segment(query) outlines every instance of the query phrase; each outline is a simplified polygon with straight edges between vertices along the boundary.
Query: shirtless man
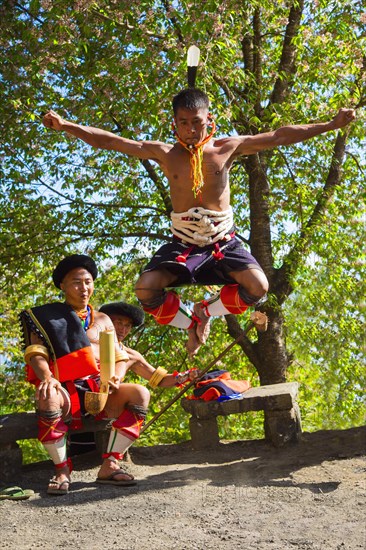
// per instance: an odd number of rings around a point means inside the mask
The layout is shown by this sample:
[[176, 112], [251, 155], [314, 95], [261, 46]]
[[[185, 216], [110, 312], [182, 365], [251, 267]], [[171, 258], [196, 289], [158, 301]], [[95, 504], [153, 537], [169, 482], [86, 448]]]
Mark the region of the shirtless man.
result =
[[[71, 463], [67, 456], [66, 437], [70, 420], [77, 427], [81, 427], [82, 417], [86, 412], [84, 398], [88, 391], [99, 392], [99, 363], [100, 353], [99, 336], [102, 331], [114, 331], [112, 322], [105, 313], [94, 311], [89, 301], [93, 293], [97, 269], [94, 261], [89, 256], [75, 254], [62, 259], [53, 272], [54, 285], [65, 293], [65, 303], [55, 302], [23, 311], [20, 316], [25, 342], [25, 358], [28, 381], [36, 385], [36, 403], [38, 414], [38, 436], [55, 465], [55, 476], [50, 480], [47, 492], [54, 495], [62, 495], [68, 492], [70, 481]], [[120, 467], [119, 460], [138, 437], [147, 412], [150, 396], [148, 389], [138, 384], [124, 382], [125, 373], [136, 363], [140, 356], [121, 350], [116, 339], [116, 355], [115, 374], [109, 381], [110, 392], [102, 416], [114, 419], [109, 441], [97, 479], [98, 484], [135, 485], [134, 478]], [[146, 363], [135, 370], [148, 381], [151, 387], [171, 387], [188, 381], [190, 373], [168, 374], [161, 366], [157, 369]]]
[[142, 325], [144, 321], [144, 313], [142, 309], [126, 302], [114, 302], [102, 305], [99, 309], [99, 311], [106, 314], [111, 320], [114, 326], [118, 342], [121, 348], [124, 349], [124, 345], [123, 342], [131, 332], [132, 328], [136, 328]]
[[144, 320], [144, 314], [141, 309], [125, 302], [115, 302], [102, 305], [98, 311], [105, 313], [111, 320], [114, 326], [118, 342], [120, 349], [127, 352], [129, 356], [129, 361], [125, 363], [126, 372], [130, 370], [139, 376], [148, 380], [151, 386], [151, 379], [153, 374], [157, 371], [164, 374], [158, 387], [164, 387], [181, 386], [195, 379], [199, 376], [199, 370], [193, 368], [181, 373], [176, 372], [169, 374], [160, 368], [156, 369], [136, 350], [125, 346], [124, 341], [133, 328], [141, 325]]
[[[134, 141], [94, 127], [86, 127], [67, 121], [52, 111], [44, 115], [43, 124], [48, 128], [66, 132], [97, 148], [112, 150], [135, 157], [154, 161], [159, 165], [169, 182], [173, 208], [172, 223], [173, 242], [165, 245], [159, 249], [145, 268], [136, 284], [136, 294], [145, 311], [153, 315], [157, 322], [188, 330], [187, 350], [192, 357], [208, 338], [210, 317], [243, 312], [250, 306], [255, 306], [264, 298], [268, 290], [267, 278], [255, 258], [246, 251], [241, 242], [235, 236], [233, 228], [234, 223], [230, 201], [229, 171], [234, 160], [241, 155], [251, 155], [263, 150], [304, 141], [323, 133], [344, 127], [356, 117], [353, 109], [341, 109], [331, 121], [322, 123], [284, 126], [274, 131], [255, 135], [234, 136], [214, 139], [215, 126], [209, 112], [209, 101], [207, 95], [198, 89], [190, 88], [179, 93], [173, 99], [173, 103], [176, 143], [171, 144], [155, 141]], [[223, 285], [219, 293], [211, 298], [195, 304], [192, 312], [182, 304], [178, 295], [174, 292], [164, 290], [168, 287], [189, 283]]]

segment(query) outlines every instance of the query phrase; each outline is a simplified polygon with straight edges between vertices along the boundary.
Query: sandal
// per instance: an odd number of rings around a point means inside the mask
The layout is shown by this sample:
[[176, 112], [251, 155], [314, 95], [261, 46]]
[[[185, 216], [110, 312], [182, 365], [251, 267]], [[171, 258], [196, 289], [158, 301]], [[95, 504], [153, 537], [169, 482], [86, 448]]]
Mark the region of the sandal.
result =
[[24, 490], [17, 486], [5, 488], [4, 489], [0, 491], [0, 500], [7, 500], [5, 499], [14, 500], [24, 500], [28, 499], [35, 494], [33, 490], [29, 489]]
[[[67, 494], [69, 490], [70, 482], [69, 480], [65, 480], [61, 482], [56, 481], [56, 480], [57, 479], [54, 478], [50, 479], [49, 484], [53, 483], [51, 484], [57, 485], [57, 487], [52, 487], [48, 486], [47, 493], [47, 494], [56, 495], [63, 495]], [[61, 488], [65, 485], [67, 485], [63, 488]]]
[[131, 479], [127, 480], [117, 480], [116, 481], [115, 476], [122, 474], [127, 475], [131, 475], [123, 469], [119, 469], [117, 470], [116, 470], [112, 473], [106, 478], [102, 478], [98, 477], [96, 480], [97, 483], [103, 484], [107, 484], [121, 486], [129, 486], [136, 485], [137, 483], [135, 479], [131, 476]]

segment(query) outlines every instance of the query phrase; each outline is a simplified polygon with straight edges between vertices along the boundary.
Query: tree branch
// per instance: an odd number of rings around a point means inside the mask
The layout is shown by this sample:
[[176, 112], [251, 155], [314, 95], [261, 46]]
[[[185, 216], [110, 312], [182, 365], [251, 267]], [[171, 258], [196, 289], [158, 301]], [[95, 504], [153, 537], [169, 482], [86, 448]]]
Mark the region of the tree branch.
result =
[[296, 243], [284, 260], [283, 266], [276, 272], [275, 291], [280, 305], [287, 298], [292, 291], [292, 285], [291, 280], [299, 265], [303, 260], [304, 256], [309, 250], [313, 236], [317, 228], [320, 224], [326, 211], [327, 206], [334, 196], [336, 188], [340, 183], [341, 179], [341, 169], [344, 159], [346, 142], [351, 128], [347, 127], [344, 131], [339, 131], [335, 141], [332, 157], [326, 181], [313, 210], [312, 214], [303, 228]]
[[185, 43], [180, 27], [176, 18], [175, 16], [171, 17], [169, 14], [172, 9], [171, 5], [170, 4], [167, 0], [163, 0], [163, 4], [165, 8], [168, 18], [172, 23], [175, 32], [178, 38], [179, 41], [183, 46]]
[[[253, 37], [249, 32], [245, 32], [241, 41], [241, 47], [244, 64], [244, 70], [246, 74], [252, 74], [254, 65], [253, 60]], [[249, 25], [249, 20], [248, 23]]]
[[227, 324], [228, 328], [228, 332], [231, 337], [235, 340], [243, 333], [243, 338], [238, 341], [238, 344], [242, 349], [252, 364], [255, 366], [258, 364], [258, 358], [253, 344], [245, 334], [245, 332], [239, 324], [238, 319], [236, 315], [231, 314], [225, 316], [225, 320]]
[[146, 170], [150, 178], [155, 184], [159, 192], [165, 206], [166, 215], [169, 217], [173, 209], [170, 196], [168, 191], [161, 180], [158, 176], [156, 171], [149, 160], [141, 160], [142, 164]]
[[[155, 184], [159, 192], [164, 204], [167, 216], [169, 217], [171, 212], [173, 209], [169, 193], [168, 191], [159, 177], [156, 171], [149, 160], [145, 159], [140, 159], [141, 164], [143, 165], [148, 174], [150, 178]], [[111, 114], [112, 119], [116, 125], [119, 131], [122, 132], [123, 128], [117, 119]]]
[[28, 9], [16, 2], [14, 5], [14, 6], [24, 13], [25, 13], [32, 19], [42, 24], [44, 23], [44, 20], [41, 19], [32, 14]]
[[255, 76], [255, 80], [256, 86], [255, 94], [256, 98], [254, 104], [254, 110], [257, 117], [260, 117], [262, 109], [261, 104], [261, 96], [262, 74], [262, 63], [261, 40], [261, 32], [260, 9], [258, 8], [254, 11], [253, 24], [254, 37], [253, 44], [253, 72]]
[[304, 7], [304, 0], [295, 0], [290, 10], [289, 16], [284, 39], [282, 53], [280, 63], [278, 69], [278, 76], [273, 89], [270, 100], [271, 103], [280, 103], [284, 100], [291, 82], [292, 77], [296, 71], [295, 65], [297, 48], [293, 43], [293, 38], [298, 34], [301, 19]]
[[[119, 235], [119, 238], [124, 239], [135, 237], [144, 237], [155, 240], [155, 239], [163, 241], [166, 241], [170, 239], [170, 236], [165, 233], [152, 233], [148, 231], [132, 231], [124, 234]], [[74, 232], [70, 233], [73, 235], [77, 235], [77, 240], [82, 239], [92, 239], [96, 240], [101, 239], [115, 238], [116, 234], [115, 232], [112, 233], [104, 231], [100, 233], [92, 232], [94, 231], [86, 232], [79, 231], [78, 233]], [[65, 231], [61, 234], [67, 234]]]
[[[99, 11], [95, 8], [92, 8], [91, 11], [98, 17], [106, 21], [113, 23], [117, 27], [128, 31], [132, 31], [136, 30], [137, 27], [133, 26], [134, 25], [129, 24], [127, 20], [122, 23], [121, 23], [117, 20], [114, 19]], [[164, 35], [158, 34], [148, 30], [145, 31], [147, 36], [160, 39], [164, 41], [166, 38]]]
[[270, 191], [266, 175], [262, 165], [261, 164], [259, 155], [250, 155], [244, 159], [246, 170], [249, 180], [250, 219], [251, 232], [249, 242], [250, 240], [251, 251], [265, 272], [270, 282], [273, 274], [273, 259], [271, 245], [271, 238], [269, 208], [268, 200]]

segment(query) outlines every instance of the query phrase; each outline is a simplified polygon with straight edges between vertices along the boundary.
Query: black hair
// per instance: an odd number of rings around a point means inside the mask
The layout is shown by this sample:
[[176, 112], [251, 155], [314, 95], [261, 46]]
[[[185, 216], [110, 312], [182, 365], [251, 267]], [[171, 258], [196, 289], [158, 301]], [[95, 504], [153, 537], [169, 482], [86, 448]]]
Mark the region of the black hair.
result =
[[86, 255], [73, 254], [64, 258], [64, 259], [60, 261], [54, 270], [52, 276], [54, 284], [57, 288], [61, 288], [60, 286], [65, 276], [72, 270], [76, 268], [83, 268], [87, 270], [92, 276], [93, 280], [97, 278], [98, 274], [98, 270], [96, 265], [93, 259]]
[[202, 91], [196, 88], [188, 88], [183, 90], [173, 97], [173, 101], [172, 101], [174, 116], [176, 116], [179, 108], [184, 108], [193, 110], [196, 109], [202, 109], [204, 108], [209, 109], [209, 99], [207, 95]]
[[99, 308], [99, 311], [108, 315], [118, 315], [128, 317], [132, 322], [133, 326], [140, 326], [144, 321], [144, 311], [140, 308], [124, 302], [115, 302], [106, 304]]

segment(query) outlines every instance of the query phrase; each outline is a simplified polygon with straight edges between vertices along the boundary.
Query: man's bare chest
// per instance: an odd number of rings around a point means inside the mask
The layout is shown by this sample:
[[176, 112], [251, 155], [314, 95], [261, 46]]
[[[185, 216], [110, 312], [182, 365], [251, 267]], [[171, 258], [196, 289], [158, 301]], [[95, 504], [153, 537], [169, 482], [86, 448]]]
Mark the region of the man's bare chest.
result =
[[163, 167], [164, 172], [171, 184], [178, 183], [190, 182], [191, 180], [195, 165], [199, 163], [199, 167], [202, 171], [203, 176], [206, 183], [213, 183], [226, 182], [228, 175], [228, 160], [227, 156], [204, 151], [201, 159], [197, 163], [197, 160], [193, 161], [191, 153], [187, 151], [181, 151], [183, 152], [173, 153], [166, 159], [165, 167]]

